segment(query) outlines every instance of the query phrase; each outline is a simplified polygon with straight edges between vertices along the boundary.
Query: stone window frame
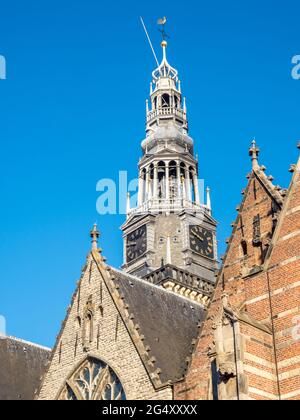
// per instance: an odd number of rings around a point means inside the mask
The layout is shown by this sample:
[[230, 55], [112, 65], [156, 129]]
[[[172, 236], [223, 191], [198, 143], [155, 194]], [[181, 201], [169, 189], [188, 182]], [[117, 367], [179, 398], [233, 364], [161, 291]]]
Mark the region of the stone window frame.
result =
[[126, 392], [118, 374], [116, 372], [107, 362], [100, 358], [90, 355], [80, 362], [69, 376], [60, 390], [58, 394], [57, 400], [126, 400]]

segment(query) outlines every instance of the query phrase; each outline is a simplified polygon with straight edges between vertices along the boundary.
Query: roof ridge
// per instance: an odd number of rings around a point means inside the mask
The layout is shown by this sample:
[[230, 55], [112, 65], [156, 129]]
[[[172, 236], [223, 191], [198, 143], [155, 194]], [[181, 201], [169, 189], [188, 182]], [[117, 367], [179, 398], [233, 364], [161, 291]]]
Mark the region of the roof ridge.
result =
[[281, 229], [290, 204], [291, 195], [294, 190], [296, 184], [296, 180], [299, 179], [300, 175], [300, 156], [299, 156], [297, 164], [296, 164], [292, 179], [291, 180], [284, 203], [284, 205], [280, 213], [279, 219], [269, 248], [269, 252], [267, 256], [266, 261], [263, 268], [267, 269], [270, 267], [270, 263], [274, 247], [275, 247], [278, 242], [278, 240], [280, 236]]
[[284, 201], [283, 197], [282, 196], [278, 191], [276, 187], [265, 173], [263, 168], [265, 168], [261, 166], [257, 169], [253, 169], [253, 173], [260, 179], [266, 189], [272, 197], [274, 199], [275, 199], [278, 204], [282, 205]]
[[15, 341], [21, 344], [24, 344], [41, 349], [52, 352], [52, 349], [48, 347], [33, 343], [29, 341], [25, 340], [12, 336], [5, 336], [1, 338], [3, 339], [7, 339]]
[[156, 285], [143, 279], [130, 274], [118, 269], [111, 267], [112, 271], [114, 271], [117, 273], [121, 274], [138, 281], [139, 282], [153, 288], [166, 293], [166, 294], [170, 294], [175, 296], [180, 299], [188, 301], [188, 303], [199, 306], [204, 309], [205, 309], [204, 305], [203, 305], [199, 302], [193, 301], [187, 297], [176, 293], [170, 290], [163, 288], [162, 286]]

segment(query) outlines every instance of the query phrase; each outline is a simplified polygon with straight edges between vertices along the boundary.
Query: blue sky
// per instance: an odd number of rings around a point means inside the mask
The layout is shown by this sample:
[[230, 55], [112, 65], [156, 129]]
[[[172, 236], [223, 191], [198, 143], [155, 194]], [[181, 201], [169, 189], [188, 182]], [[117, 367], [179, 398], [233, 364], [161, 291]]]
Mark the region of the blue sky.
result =
[[248, 151], [251, 140], [255, 135], [261, 149], [261, 160], [282, 186], [288, 186], [290, 175], [287, 168], [297, 159], [296, 145], [300, 137], [300, 81], [291, 79], [292, 57], [300, 53], [299, 32], [300, 2], [288, 0], [284, 2], [264, 1], [193, 1], [151, 2], [126, 1], [102, 2], [94, 0], [0, 1], [0, 52], [7, 60], [7, 81], [0, 80], [0, 188], [1, 196], [0, 219], [0, 314], [6, 317], [9, 334], [50, 346], [54, 341], [90, 246], [88, 231], [96, 219], [102, 232], [101, 245], [110, 264], [118, 266], [122, 263], [122, 241], [119, 227], [124, 220], [123, 216], [99, 216], [96, 212], [96, 182], [103, 177], [117, 179], [119, 170], [128, 170], [130, 178], [136, 177], [141, 141], [144, 137], [145, 105], [152, 71], [155, 65], [138, 17], [144, 16], [158, 53], [160, 38], [156, 25], [157, 17], [168, 16], [169, 60], [179, 71], [187, 101], [191, 134], [194, 138], [200, 164], [200, 175], [212, 189], [214, 215], [220, 222], [218, 234], [222, 253], [225, 240], [230, 234], [230, 223], [236, 216], [235, 208], [241, 199], [240, 193], [246, 182], [245, 176], [250, 170]]

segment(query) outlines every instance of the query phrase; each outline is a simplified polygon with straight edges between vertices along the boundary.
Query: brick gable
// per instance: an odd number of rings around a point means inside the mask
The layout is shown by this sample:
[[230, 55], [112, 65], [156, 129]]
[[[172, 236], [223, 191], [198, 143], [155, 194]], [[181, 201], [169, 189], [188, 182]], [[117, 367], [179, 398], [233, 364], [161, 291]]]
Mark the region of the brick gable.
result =
[[[278, 399], [279, 395], [278, 362], [274, 339], [275, 334], [272, 314], [274, 309], [270, 297], [272, 293], [268, 272], [265, 268], [272, 254], [277, 252], [273, 242], [279, 227], [278, 222], [283, 213], [282, 208], [285, 192], [272, 184], [271, 179], [264, 174], [265, 169], [259, 165], [254, 157], [253, 169], [249, 177], [242, 204], [238, 208], [238, 216], [233, 226], [233, 231], [218, 279], [214, 297], [211, 304], [185, 379], [175, 387], [175, 399]], [[218, 397], [216, 393], [216, 387], [212, 379], [214, 370], [218, 377]], [[291, 232], [297, 224], [287, 224]], [[286, 249], [281, 253], [289, 255]], [[298, 247], [294, 242], [295, 253]]]

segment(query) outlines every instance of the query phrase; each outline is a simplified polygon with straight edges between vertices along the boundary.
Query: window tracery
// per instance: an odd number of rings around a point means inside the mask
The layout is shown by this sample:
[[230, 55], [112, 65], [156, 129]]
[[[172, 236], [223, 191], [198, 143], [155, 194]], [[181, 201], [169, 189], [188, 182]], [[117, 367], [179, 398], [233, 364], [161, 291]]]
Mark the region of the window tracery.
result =
[[126, 400], [126, 396], [122, 385], [119, 379], [113, 370], [103, 361], [93, 358], [88, 358], [73, 374], [66, 382], [65, 386], [58, 399], [61, 400]]

